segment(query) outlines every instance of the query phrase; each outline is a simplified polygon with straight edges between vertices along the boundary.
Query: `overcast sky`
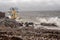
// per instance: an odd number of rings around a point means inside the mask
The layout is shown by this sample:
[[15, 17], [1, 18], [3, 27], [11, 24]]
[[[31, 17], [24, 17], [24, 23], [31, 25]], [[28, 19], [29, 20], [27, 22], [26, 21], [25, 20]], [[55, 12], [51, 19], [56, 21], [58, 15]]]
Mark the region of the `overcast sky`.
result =
[[44, 11], [49, 10], [60, 10], [60, 0], [0, 0], [0, 10], [1, 10], [5, 9], [6, 10], [10, 8], [11, 7], [17, 7], [22, 11], [39, 11], [46, 10]]

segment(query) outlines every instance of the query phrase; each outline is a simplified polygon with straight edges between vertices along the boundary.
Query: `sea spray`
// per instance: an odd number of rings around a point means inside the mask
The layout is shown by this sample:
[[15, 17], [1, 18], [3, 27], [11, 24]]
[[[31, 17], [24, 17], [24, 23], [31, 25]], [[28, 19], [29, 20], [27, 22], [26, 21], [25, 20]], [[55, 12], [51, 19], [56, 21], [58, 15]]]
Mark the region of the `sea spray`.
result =
[[41, 18], [37, 17], [36, 19], [39, 19], [36, 21], [39, 21], [41, 23], [54, 23], [58, 26], [60, 26], [60, 18], [56, 17], [45, 18]]

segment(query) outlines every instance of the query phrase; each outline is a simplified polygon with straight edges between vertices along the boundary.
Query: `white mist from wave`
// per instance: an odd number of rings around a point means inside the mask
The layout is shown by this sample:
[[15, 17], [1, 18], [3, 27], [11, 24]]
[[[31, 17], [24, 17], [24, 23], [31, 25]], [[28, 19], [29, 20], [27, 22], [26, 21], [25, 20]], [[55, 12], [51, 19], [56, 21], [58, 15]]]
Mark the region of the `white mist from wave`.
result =
[[41, 23], [54, 23], [58, 26], [60, 26], [60, 18], [56, 17], [44, 18], [45, 17], [41, 18], [37, 17], [36, 19], [39, 19], [36, 21], [39, 21]]

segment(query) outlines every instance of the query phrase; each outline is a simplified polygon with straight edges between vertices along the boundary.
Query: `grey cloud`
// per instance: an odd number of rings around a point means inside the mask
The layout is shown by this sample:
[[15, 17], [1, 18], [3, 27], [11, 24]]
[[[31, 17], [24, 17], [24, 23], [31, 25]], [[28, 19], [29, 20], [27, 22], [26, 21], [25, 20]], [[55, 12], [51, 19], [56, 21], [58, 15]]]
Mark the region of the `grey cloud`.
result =
[[[15, 3], [10, 2], [13, 0], [8, 0], [10, 1], [6, 0], [4, 1], [2, 0], [0, 2], [0, 7], [2, 8], [7, 8], [8, 9], [10, 7], [14, 7], [12, 6], [16, 7], [15, 6], [19, 8], [23, 11], [28, 11], [26, 10], [31, 11], [35, 11], [48, 10], [60, 10], [60, 0], [31, 0], [29, 1], [17, 0], [17, 2]], [[4, 7], [4, 6], [5, 6], [6, 7]]]

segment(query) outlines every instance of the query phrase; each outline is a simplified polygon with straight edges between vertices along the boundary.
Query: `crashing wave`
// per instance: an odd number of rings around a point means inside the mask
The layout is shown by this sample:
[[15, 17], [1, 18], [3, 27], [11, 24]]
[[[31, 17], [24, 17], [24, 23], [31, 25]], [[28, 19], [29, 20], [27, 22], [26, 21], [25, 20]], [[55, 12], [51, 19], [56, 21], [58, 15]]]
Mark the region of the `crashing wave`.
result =
[[59, 26], [60, 26], [60, 18], [56, 17], [45, 18], [41, 18], [37, 17], [38, 20], [36, 21], [39, 21], [41, 23], [54, 23]]

